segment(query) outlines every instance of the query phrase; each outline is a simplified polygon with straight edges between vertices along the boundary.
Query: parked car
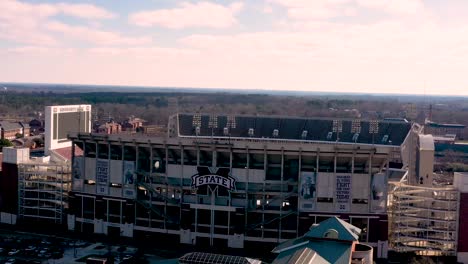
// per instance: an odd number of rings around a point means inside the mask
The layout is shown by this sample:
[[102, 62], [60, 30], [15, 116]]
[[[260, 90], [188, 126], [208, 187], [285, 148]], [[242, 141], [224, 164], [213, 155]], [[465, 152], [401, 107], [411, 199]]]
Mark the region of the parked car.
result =
[[5, 261], [5, 264], [12, 264], [16, 263], [16, 260], [14, 259], [8, 259], [6, 263]]
[[9, 253], [8, 251], [8, 255], [11, 256], [12, 256], [17, 254], [21, 251], [17, 249], [12, 249]]

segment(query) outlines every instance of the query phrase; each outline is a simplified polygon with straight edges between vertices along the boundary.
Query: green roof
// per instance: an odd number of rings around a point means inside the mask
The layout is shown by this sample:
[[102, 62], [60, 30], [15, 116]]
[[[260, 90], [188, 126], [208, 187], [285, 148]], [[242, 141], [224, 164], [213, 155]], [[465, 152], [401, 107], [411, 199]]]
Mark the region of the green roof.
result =
[[[352, 252], [352, 244], [359, 241], [358, 240], [361, 229], [354, 226], [336, 217], [332, 217], [316, 225], [312, 226], [310, 230], [303, 236], [299, 238], [289, 240], [277, 246], [272, 252], [275, 253], [279, 253], [279, 255], [273, 264], [292, 263], [314, 257], [314, 252], [321, 257], [317, 259], [318, 263], [327, 263], [320, 260], [322, 259], [330, 263], [349, 263]], [[312, 251], [303, 251], [307, 249]]]
[[323, 221], [317, 225], [312, 227], [304, 236], [305, 237], [324, 238], [325, 233], [326, 233], [330, 230], [336, 230], [338, 234], [337, 240], [352, 241], [358, 241], [361, 230], [358, 228], [336, 217], [331, 217], [324, 221]]

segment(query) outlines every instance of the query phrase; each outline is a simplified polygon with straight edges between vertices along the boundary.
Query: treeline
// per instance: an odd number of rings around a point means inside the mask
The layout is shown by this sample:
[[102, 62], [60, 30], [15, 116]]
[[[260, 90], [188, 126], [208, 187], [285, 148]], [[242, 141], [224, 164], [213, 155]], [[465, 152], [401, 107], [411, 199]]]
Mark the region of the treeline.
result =
[[[423, 102], [413, 103], [400, 100], [396, 97], [377, 97], [354, 96], [345, 97], [328, 95], [305, 96], [255, 94], [238, 94], [222, 92], [176, 92], [121, 92], [98, 91], [84, 92], [71, 92], [35, 91], [21, 92], [8, 90], [0, 93], [0, 119], [14, 118], [28, 120], [38, 117], [38, 113], [44, 111], [44, 107], [48, 105], [81, 104], [92, 104], [95, 112], [93, 116], [100, 120], [106, 120], [110, 117], [117, 121], [121, 121], [131, 115], [142, 118], [153, 124], [167, 124], [168, 116], [177, 112], [196, 112], [226, 114], [263, 115], [295, 116], [310, 117], [314, 116], [377, 119], [389, 117], [400, 117], [419, 122], [423, 122], [428, 113], [428, 105]], [[444, 122], [458, 122], [462, 123], [468, 121], [468, 102], [458, 101], [445, 108], [441, 106], [434, 107], [434, 116], [450, 118]]]

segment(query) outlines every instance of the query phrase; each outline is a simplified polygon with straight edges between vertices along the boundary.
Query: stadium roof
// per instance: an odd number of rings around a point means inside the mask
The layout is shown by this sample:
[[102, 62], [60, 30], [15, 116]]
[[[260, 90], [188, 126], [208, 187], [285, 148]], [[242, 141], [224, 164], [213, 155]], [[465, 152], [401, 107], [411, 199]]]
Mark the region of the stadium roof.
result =
[[278, 117], [242, 116], [236, 116], [197, 114], [178, 114], [179, 136], [184, 137], [248, 138], [259, 139], [320, 141], [387, 145], [400, 146], [405, 139], [411, 128], [411, 123], [389, 121], [338, 119], [308, 118]]

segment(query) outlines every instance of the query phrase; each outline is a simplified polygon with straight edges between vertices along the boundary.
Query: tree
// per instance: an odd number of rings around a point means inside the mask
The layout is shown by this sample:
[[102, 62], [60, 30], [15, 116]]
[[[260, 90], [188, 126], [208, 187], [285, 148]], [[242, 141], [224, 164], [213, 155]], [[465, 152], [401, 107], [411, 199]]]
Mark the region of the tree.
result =
[[3, 148], [4, 147], [9, 147], [14, 145], [7, 139], [0, 139], [0, 152]]

